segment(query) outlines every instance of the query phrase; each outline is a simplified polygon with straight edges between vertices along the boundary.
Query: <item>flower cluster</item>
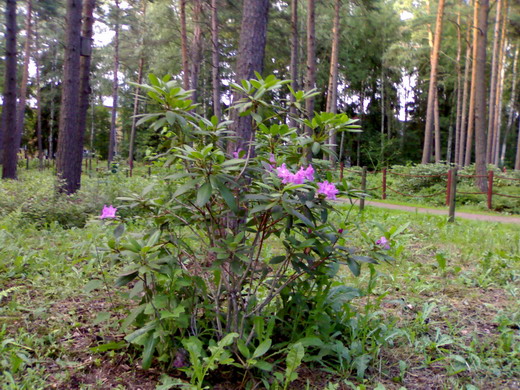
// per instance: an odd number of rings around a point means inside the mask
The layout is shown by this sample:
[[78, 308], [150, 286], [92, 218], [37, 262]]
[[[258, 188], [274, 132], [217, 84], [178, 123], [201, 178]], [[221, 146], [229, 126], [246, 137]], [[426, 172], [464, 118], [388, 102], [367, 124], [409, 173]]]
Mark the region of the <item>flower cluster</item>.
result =
[[314, 180], [314, 169], [311, 164], [306, 168], [301, 167], [299, 171], [294, 174], [287, 168], [285, 163], [281, 166], [276, 169], [278, 177], [282, 179], [282, 183], [285, 184], [291, 183], [296, 184], [304, 184], [305, 180], [312, 181]]
[[108, 206], [104, 205], [100, 219], [112, 218], [116, 218], [116, 214], [117, 208], [113, 207], [112, 205]]
[[[282, 179], [282, 183], [285, 184], [291, 183], [294, 184], [302, 184], [306, 181], [314, 181], [314, 169], [311, 164], [306, 168], [300, 167], [297, 173], [292, 173], [287, 167], [285, 163], [280, 166], [276, 170], [278, 177]], [[318, 194], [322, 194], [326, 196], [326, 199], [335, 200], [336, 196], [339, 192], [335, 185], [335, 184], [325, 181], [316, 183], [318, 186]]]
[[326, 179], [324, 182], [318, 183], [317, 182], [318, 188], [318, 194], [323, 194], [325, 195], [327, 199], [334, 200], [336, 199], [336, 195], [337, 195], [339, 191], [338, 190], [333, 183], [329, 183]]
[[388, 250], [390, 249], [390, 245], [386, 237], [382, 236], [379, 240], [376, 241], [376, 244], [380, 246], [383, 249]]

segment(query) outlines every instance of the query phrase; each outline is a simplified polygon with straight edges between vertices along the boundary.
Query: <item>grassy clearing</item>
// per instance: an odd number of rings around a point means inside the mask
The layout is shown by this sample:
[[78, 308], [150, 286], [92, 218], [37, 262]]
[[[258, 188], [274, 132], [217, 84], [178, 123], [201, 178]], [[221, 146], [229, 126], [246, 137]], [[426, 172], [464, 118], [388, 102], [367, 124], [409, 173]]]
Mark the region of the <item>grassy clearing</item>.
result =
[[[364, 319], [379, 318], [393, 336], [389, 346], [381, 349], [378, 361], [372, 363], [367, 380], [355, 380], [355, 372], [328, 373], [309, 366], [300, 367], [300, 377], [292, 387], [358, 389], [514, 389], [520, 387], [520, 309], [518, 303], [520, 292], [520, 234], [518, 226], [459, 220], [454, 224], [447, 224], [444, 217], [426, 216], [370, 208], [361, 216], [351, 209], [352, 220], [367, 235], [376, 239], [385, 231], [407, 224], [407, 228], [394, 240], [390, 254], [397, 259], [395, 264], [376, 266], [377, 276], [369, 290], [370, 274], [366, 268], [356, 280], [346, 269], [341, 278], [346, 284], [357, 286], [370, 294], [353, 302], [365, 315]], [[113, 203], [117, 195], [144, 187], [150, 179], [140, 177], [129, 179], [119, 176], [87, 179], [82, 197], [61, 204], [61, 215], [66, 222], [82, 217], [82, 224], [62, 224], [43, 222], [24, 208], [29, 200], [35, 210], [51, 213], [44, 205], [52, 191], [52, 180], [42, 174], [34, 178], [24, 177], [22, 183], [0, 184], [5, 205], [18, 202], [16, 207], [1, 209], [0, 221], [0, 389], [58, 389], [155, 388], [161, 373], [154, 369], [143, 371], [139, 368], [139, 354], [124, 344], [117, 320], [126, 310], [121, 292], [112, 287], [117, 272], [98, 248], [112, 233], [114, 225], [102, 223], [95, 217], [104, 202]], [[108, 285], [96, 289], [88, 283], [92, 278], [105, 279]], [[97, 347], [111, 342], [111, 348]], [[131, 229], [140, 229], [137, 222]], [[340, 206], [348, 213], [348, 206]]]

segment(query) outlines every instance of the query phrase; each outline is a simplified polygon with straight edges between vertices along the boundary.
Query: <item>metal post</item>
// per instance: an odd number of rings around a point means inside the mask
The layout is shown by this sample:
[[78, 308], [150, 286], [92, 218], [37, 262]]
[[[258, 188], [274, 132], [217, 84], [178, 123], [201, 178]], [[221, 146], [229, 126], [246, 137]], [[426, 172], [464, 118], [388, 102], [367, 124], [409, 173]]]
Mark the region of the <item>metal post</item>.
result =
[[457, 177], [457, 168], [455, 167], [450, 169], [449, 173], [451, 178], [449, 185], [449, 217], [448, 222], [454, 222], [455, 220], [456, 197]]
[[492, 203], [493, 187], [493, 183], [494, 173], [491, 169], [489, 172], [488, 170], [488, 182], [487, 199], [487, 203], [488, 209], [492, 209]]
[[386, 193], [387, 185], [386, 180], [387, 168], [383, 168], [382, 171], [382, 199], [385, 200], [386, 198]]
[[366, 182], [367, 168], [365, 165], [362, 170], [361, 183], [361, 188], [362, 194], [360, 200], [360, 206], [359, 206], [361, 211], [364, 210], [365, 203], [366, 189]]

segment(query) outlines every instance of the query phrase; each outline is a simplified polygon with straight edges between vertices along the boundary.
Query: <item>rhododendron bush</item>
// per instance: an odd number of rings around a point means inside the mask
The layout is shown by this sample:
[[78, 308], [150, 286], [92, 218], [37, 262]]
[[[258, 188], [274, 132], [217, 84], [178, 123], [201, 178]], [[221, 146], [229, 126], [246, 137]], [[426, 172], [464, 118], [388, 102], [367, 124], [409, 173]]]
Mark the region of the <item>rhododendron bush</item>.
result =
[[[150, 123], [165, 141], [155, 157], [157, 162], [171, 167], [171, 175], [155, 184], [170, 189], [165, 193], [148, 186], [143, 193], [121, 198], [127, 206], [148, 211], [143, 234], [124, 234], [122, 227], [109, 243], [115, 258], [126, 267], [117, 282], [119, 286], [130, 286], [130, 295], [137, 303], [123, 325], [129, 342], [143, 346], [143, 367], [149, 367], [154, 357], [185, 371], [196, 383], [196, 362], [191, 354], [195, 349], [203, 354], [212, 354], [201, 347], [218, 341], [231, 334], [225, 341], [234, 345], [229, 352], [225, 347], [226, 364], [240, 365], [247, 376], [259, 370], [271, 371], [282, 356], [301, 339], [307, 338], [306, 353], [350, 365], [357, 354], [346, 352], [350, 348], [340, 334], [348, 332], [342, 307], [359, 294], [356, 289], [339, 284], [333, 277], [344, 264], [355, 275], [359, 275], [361, 264], [391, 259], [373, 241], [367, 253], [359, 253], [359, 246], [349, 241], [352, 225], [339, 212], [333, 219], [334, 205], [328, 201], [347, 195], [345, 183], [336, 183], [317, 158], [331, 153], [326, 141], [330, 131], [357, 131], [357, 126], [344, 114], [317, 113], [312, 121], [304, 119], [304, 112], [296, 118], [302, 130], [305, 125], [312, 130], [312, 137], [286, 125], [291, 103], [287, 100], [273, 100], [273, 95], [288, 83], [271, 76], [232, 86], [245, 96], [231, 108], [243, 115], [251, 115], [256, 136], [254, 142], [235, 139], [228, 121], [221, 122], [197, 116], [188, 93], [166, 78], [161, 80], [151, 75], [149, 85], [140, 85], [157, 109], [141, 118], [141, 123]], [[295, 107], [304, 107], [303, 100], [312, 95], [290, 90], [296, 98]], [[270, 351], [275, 339], [278, 344], [274, 356]], [[286, 320], [299, 311], [292, 324]]]

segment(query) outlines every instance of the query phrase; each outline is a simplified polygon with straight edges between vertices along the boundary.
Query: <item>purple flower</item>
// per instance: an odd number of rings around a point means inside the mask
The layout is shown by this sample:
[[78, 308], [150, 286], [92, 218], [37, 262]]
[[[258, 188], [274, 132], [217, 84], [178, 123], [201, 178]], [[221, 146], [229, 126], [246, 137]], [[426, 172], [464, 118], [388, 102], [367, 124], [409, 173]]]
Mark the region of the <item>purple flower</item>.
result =
[[240, 158], [240, 154], [243, 150], [244, 149], [240, 148], [238, 149], [234, 152], [232, 153], [233, 157], [233, 158], [237, 159]]
[[341, 234], [344, 232], [344, 229], [340, 228], [339, 230], [338, 228], [338, 233]]
[[376, 241], [376, 244], [380, 246], [381, 246], [382, 249], [388, 250], [390, 249], [390, 245], [386, 237], [382, 236], [379, 240]]
[[325, 182], [317, 183], [318, 187], [318, 194], [324, 194], [326, 197], [326, 199], [333, 200], [335, 200], [338, 193], [339, 192], [336, 187], [335, 184], [324, 181]]
[[177, 352], [174, 360], [173, 363], [172, 363], [175, 368], [181, 368], [186, 366], [187, 364], [186, 365], [185, 352], [184, 354], [182, 350]]
[[276, 169], [278, 177], [282, 179], [282, 183], [287, 184], [287, 183], [292, 182], [292, 179], [294, 175], [288, 170], [285, 163], [283, 163], [281, 167], [279, 167]]
[[113, 207], [112, 205], [108, 206], [104, 205], [100, 219], [112, 218], [116, 218], [116, 214], [117, 208]]
[[314, 179], [314, 169], [312, 165], [309, 165], [304, 171], [302, 167], [301, 170], [303, 170], [305, 178], [306, 179], [310, 181], [313, 181]]
[[271, 153], [270, 156], [269, 161], [271, 164], [272, 165], [276, 165], [276, 160], [274, 154]]
[[296, 184], [303, 184], [306, 180], [310, 180], [310, 181], [314, 180], [314, 170], [311, 164], [307, 169], [301, 167], [298, 172], [294, 174], [287, 169], [285, 162], [281, 167], [277, 168], [277, 173], [278, 177], [282, 179], [282, 183], [285, 184], [291, 183]]

